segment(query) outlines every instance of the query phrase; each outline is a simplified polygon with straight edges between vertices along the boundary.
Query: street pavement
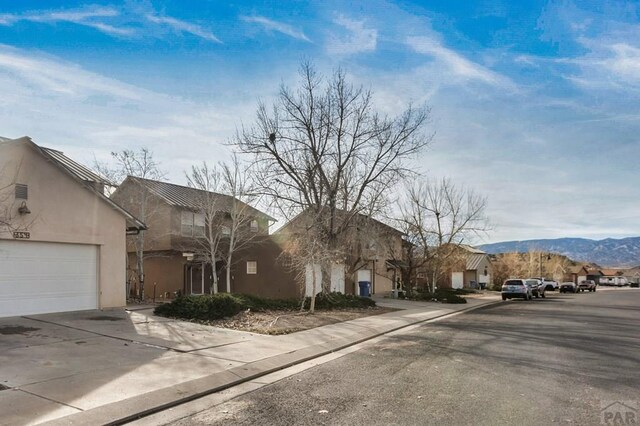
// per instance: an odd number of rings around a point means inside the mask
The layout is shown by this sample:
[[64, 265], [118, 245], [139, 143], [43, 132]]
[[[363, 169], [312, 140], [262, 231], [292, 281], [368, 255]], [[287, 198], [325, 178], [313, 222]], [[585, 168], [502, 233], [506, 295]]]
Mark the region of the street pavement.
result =
[[196, 425], [200, 424], [279, 425], [327, 424], [334, 425], [382, 425], [393, 424], [422, 425], [548, 425], [553, 424], [598, 425], [605, 419], [606, 406], [640, 408], [640, 289], [600, 289], [595, 293], [567, 294], [549, 293], [546, 299], [502, 302], [439, 321], [411, 327], [410, 331], [399, 331], [314, 366], [308, 366], [296, 374], [284, 372], [263, 384], [257, 383], [187, 404], [142, 420], [138, 424]]
[[15, 425], [48, 423], [60, 425], [121, 423], [211, 394], [218, 396], [229, 387], [232, 394], [240, 384], [256, 385], [256, 381], [270, 381], [267, 375], [330, 354], [334, 354], [385, 333], [417, 323], [497, 301], [496, 293], [474, 296], [466, 305], [445, 305], [427, 302], [414, 302], [379, 299], [381, 305], [396, 307], [400, 310], [280, 336], [268, 336], [213, 327], [154, 316], [150, 307], [51, 314], [0, 319], [0, 425]]

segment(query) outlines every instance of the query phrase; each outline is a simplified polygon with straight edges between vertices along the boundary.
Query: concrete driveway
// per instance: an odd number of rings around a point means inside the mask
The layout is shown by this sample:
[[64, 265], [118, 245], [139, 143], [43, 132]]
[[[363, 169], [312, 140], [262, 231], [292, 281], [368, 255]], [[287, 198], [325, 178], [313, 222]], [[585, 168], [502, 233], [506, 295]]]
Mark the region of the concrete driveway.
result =
[[400, 310], [280, 336], [269, 336], [212, 327], [154, 316], [151, 307], [125, 310], [88, 311], [0, 319], [0, 425], [37, 424], [52, 420], [54, 424], [103, 424], [119, 419], [133, 419], [143, 412], [154, 411], [223, 389], [349, 346], [394, 330], [461, 310], [480, 306], [498, 300], [494, 295], [484, 299], [471, 300], [469, 305], [444, 306], [434, 303], [386, 301]]
[[91, 311], [4, 318], [0, 319], [0, 383], [2, 390], [0, 394], [0, 424], [38, 423], [95, 407], [182, 382], [195, 379], [242, 364], [242, 360], [221, 358], [209, 350], [212, 348], [259, 340], [266, 336], [220, 329], [153, 316], [152, 309], [121, 310]]

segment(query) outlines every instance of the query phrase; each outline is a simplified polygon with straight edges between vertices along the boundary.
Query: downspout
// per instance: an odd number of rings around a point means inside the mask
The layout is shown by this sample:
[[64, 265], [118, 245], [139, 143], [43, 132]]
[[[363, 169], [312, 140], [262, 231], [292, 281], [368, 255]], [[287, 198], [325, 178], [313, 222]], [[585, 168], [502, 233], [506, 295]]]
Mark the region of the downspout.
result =
[[375, 294], [375, 290], [376, 272], [376, 260], [374, 257], [372, 261], [373, 262], [372, 281], [371, 285], [372, 285], [371, 291], [371, 295]]

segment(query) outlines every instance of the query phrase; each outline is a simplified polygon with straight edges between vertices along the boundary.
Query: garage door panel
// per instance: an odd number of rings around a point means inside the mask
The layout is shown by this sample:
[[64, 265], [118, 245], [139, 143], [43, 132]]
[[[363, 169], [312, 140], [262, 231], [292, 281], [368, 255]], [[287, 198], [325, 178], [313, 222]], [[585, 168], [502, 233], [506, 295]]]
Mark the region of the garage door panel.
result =
[[89, 245], [9, 241], [0, 241], [0, 317], [66, 311], [92, 309], [97, 308], [97, 247]]

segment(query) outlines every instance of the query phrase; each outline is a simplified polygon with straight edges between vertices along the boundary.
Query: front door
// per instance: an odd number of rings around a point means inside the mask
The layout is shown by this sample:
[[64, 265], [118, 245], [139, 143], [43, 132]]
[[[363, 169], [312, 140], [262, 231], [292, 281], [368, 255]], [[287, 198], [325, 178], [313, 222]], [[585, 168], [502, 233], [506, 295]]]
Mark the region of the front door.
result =
[[186, 288], [189, 294], [196, 295], [200, 295], [205, 293], [205, 284], [203, 278], [203, 269], [201, 263], [191, 263], [187, 264], [186, 271]]

